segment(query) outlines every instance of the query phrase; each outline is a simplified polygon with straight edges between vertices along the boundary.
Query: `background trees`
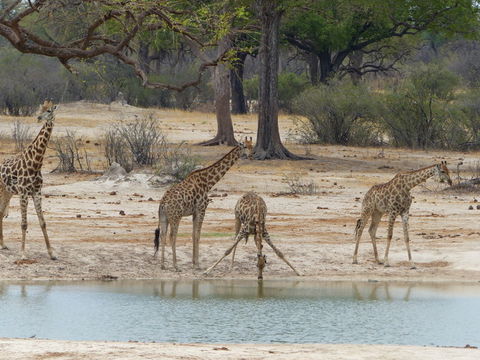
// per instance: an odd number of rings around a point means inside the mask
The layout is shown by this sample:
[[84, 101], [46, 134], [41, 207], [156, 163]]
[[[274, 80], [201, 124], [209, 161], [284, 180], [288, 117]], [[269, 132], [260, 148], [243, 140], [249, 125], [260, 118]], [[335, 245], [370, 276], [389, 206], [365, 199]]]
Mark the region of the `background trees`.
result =
[[[315, 0], [206, 0], [191, 2], [186, 0], [136, 1], [32, 1], [4, 0], [0, 7], [0, 73], [6, 81], [0, 82], [0, 111], [9, 114], [29, 114], [40, 98], [51, 97], [65, 101], [83, 99], [106, 102], [115, 100], [120, 92], [129, 104], [140, 106], [159, 106], [216, 111], [218, 132], [215, 137], [203, 143], [208, 145], [236, 143], [230, 112], [245, 113], [248, 103], [259, 112], [255, 159], [298, 158], [283, 147], [278, 126], [278, 110], [305, 116], [308, 121], [300, 133], [309, 134], [308, 141], [349, 144], [389, 143], [400, 146], [420, 147], [473, 145], [478, 142], [475, 95], [479, 86], [478, 65], [478, 13], [476, 3], [468, 0], [415, 0], [409, 1], [341, 0], [337, 1]], [[449, 85], [450, 91], [442, 95], [439, 88]]]

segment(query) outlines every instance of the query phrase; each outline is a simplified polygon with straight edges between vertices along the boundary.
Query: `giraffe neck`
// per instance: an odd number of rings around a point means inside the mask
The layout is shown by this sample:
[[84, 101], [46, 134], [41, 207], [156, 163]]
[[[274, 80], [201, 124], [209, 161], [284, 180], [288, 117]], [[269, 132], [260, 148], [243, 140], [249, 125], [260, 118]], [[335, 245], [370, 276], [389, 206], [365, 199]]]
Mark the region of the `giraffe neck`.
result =
[[237, 146], [228, 153], [222, 158], [213, 164], [203, 169], [197, 170], [190, 175], [201, 185], [204, 190], [208, 192], [224, 175], [233, 165], [240, 157], [241, 153], [241, 147]]
[[41, 129], [36, 137], [28, 147], [24, 150], [23, 155], [26, 161], [31, 160], [33, 164], [33, 168], [36, 170], [40, 170], [42, 166], [43, 162], [44, 155], [53, 129], [53, 122], [46, 122]]
[[434, 165], [414, 171], [405, 174], [401, 174], [402, 184], [409, 190], [418, 185], [424, 182], [429, 178], [435, 174], [435, 165]]

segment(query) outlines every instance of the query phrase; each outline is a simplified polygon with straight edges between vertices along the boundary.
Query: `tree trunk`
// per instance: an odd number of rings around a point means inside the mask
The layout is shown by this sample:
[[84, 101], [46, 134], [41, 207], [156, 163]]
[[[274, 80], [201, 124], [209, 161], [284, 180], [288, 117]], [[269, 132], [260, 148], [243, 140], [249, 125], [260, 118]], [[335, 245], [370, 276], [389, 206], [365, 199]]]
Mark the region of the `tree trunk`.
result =
[[363, 62], [363, 53], [360, 51], [353, 51], [349, 56], [350, 60], [350, 64], [353, 69], [353, 70], [350, 74], [351, 79], [353, 83], [353, 84], [357, 85], [360, 81], [362, 76], [360, 70], [362, 66]]
[[256, 4], [259, 10], [261, 26], [261, 37], [259, 49], [259, 72], [259, 109], [257, 139], [253, 157], [260, 160], [269, 159], [298, 159], [300, 158], [290, 152], [282, 145], [280, 137], [278, 123], [278, 64], [279, 66], [278, 37], [279, 25], [282, 11], [278, 9], [278, 0], [256, 0]]
[[147, 74], [151, 73], [150, 72], [150, 68], [149, 49], [149, 44], [143, 41], [141, 41], [139, 46], [138, 55], [138, 59], [141, 69]]
[[[233, 126], [230, 109], [230, 89], [229, 70], [226, 64], [220, 63], [214, 68], [215, 105], [217, 124], [217, 135], [212, 139], [198, 144], [207, 146], [224, 144], [231, 146], [237, 145], [234, 135]], [[218, 54], [220, 55], [230, 48], [230, 41], [227, 36], [219, 41], [218, 48]]]
[[232, 97], [232, 114], [247, 114], [247, 109], [243, 86], [244, 64], [248, 53], [242, 52], [237, 52], [238, 59], [232, 64], [233, 68], [230, 72], [231, 93]]
[[332, 63], [331, 56], [330, 52], [326, 51], [327, 52], [322, 52], [318, 54], [318, 55], [320, 62], [320, 82], [323, 83], [327, 83], [332, 71]]
[[310, 80], [312, 85], [317, 85], [319, 81], [319, 61], [318, 56], [314, 53], [310, 53], [308, 54], [307, 55], [307, 60], [309, 68]]

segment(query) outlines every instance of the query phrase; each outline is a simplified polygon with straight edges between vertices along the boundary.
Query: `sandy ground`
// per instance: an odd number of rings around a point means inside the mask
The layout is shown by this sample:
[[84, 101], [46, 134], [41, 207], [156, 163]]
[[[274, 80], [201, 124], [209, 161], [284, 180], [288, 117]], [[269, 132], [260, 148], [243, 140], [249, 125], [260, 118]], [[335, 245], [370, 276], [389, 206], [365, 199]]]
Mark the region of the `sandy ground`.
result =
[[[283, 137], [291, 150], [302, 155], [308, 153], [315, 160], [262, 162], [241, 159], [213, 189], [202, 232], [200, 250], [201, 270], [193, 270], [191, 264], [191, 218], [182, 221], [177, 242], [177, 254], [180, 272], [172, 271], [170, 251], [167, 247], [167, 270], [160, 270], [159, 259], [153, 258], [153, 233], [157, 225], [158, 203], [167, 187], [154, 187], [149, 184], [150, 175], [141, 170], [126, 179], [115, 181], [98, 181], [98, 174], [61, 174], [48, 172], [56, 167], [57, 161], [52, 150], [48, 151], [44, 164], [43, 206], [48, 229], [58, 260], [53, 262], [48, 258], [33, 207], [29, 208], [29, 228], [27, 238], [28, 261], [18, 262], [21, 235], [18, 197], [12, 198], [9, 217], [3, 221], [5, 242], [9, 249], [0, 251], [0, 275], [3, 280], [77, 279], [126, 278], [204, 278], [203, 271], [222, 255], [233, 239], [235, 203], [244, 192], [254, 190], [264, 197], [269, 209], [267, 224], [272, 240], [306, 279], [370, 279], [479, 282], [480, 278], [480, 225], [477, 204], [480, 194], [453, 192], [432, 180], [413, 190], [414, 200], [411, 208], [410, 227], [411, 246], [417, 267], [414, 271], [409, 267], [400, 222], [396, 224], [390, 255], [391, 267], [385, 268], [374, 263], [368, 232], [364, 232], [359, 255], [359, 266], [351, 263], [354, 245], [353, 233], [364, 193], [374, 184], [388, 181], [397, 172], [429, 165], [447, 159], [456, 182], [456, 164], [463, 160], [460, 176], [470, 177], [477, 168], [478, 153], [443, 152], [330, 146], [296, 146], [288, 136], [294, 127], [293, 119], [282, 115], [280, 122]], [[89, 144], [88, 150], [97, 170], [104, 169], [102, 132], [117, 121], [154, 113], [170, 142], [186, 141], [190, 144], [213, 137], [215, 121], [213, 114], [190, 113], [90, 104], [61, 104], [53, 137], [60, 136], [69, 128]], [[239, 245], [234, 270], [229, 272], [229, 261], [222, 262], [209, 276], [215, 278], [255, 278], [256, 253], [253, 243]], [[264, 278], [296, 278], [295, 274], [265, 246], [268, 263], [264, 273]], [[233, 117], [238, 136], [255, 136], [256, 120], [254, 115]], [[229, 151], [227, 147], [206, 148], [190, 145], [206, 166]], [[316, 193], [309, 195], [289, 194], [289, 187], [285, 180], [296, 176], [303, 182], [316, 184]], [[470, 356], [468, 351], [453, 349], [423, 349], [425, 358], [435, 358], [434, 351], [452, 352], [451, 356]], [[336, 346], [299, 346], [303, 358], [309, 358], [311, 351], [334, 351]], [[36, 341], [11, 342], [3, 341], [0, 345], [15, 353], [15, 347], [29, 346]], [[385, 246], [386, 224], [383, 220], [378, 231], [380, 254]], [[0, 132], [9, 133], [13, 119], [0, 116]], [[261, 348], [235, 345], [238, 357], [250, 358], [246, 352]], [[12, 144], [4, 139], [0, 158], [10, 156], [13, 151]], [[151, 344], [146, 352], [176, 346]], [[133, 346], [126, 344], [110, 345], [98, 343], [103, 349]], [[31, 117], [25, 120], [37, 132], [39, 127]], [[78, 351], [87, 352], [90, 345], [82, 342]], [[374, 347], [385, 355], [389, 353], [389, 347]], [[417, 348], [404, 348], [405, 354], [416, 352]], [[214, 359], [217, 353], [210, 349], [207, 355]], [[366, 348], [359, 346], [354, 349], [361, 354]], [[60, 359], [79, 358], [61, 354]], [[207, 349], [211, 347], [194, 345], [195, 349]], [[42, 346], [49, 347], [51, 342], [42, 342]], [[223, 356], [232, 352], [218, 351]]]
[[302, 359], [307, 360], [314, 359], [377, 360], [415, 359], [430, 360], [448, 359], [450, 360], [477, 359], [480, 354], [478, 349], [434, 348], [411, 346], [356, 345], [293, 344], [269, 345], [230, 344], [226, 345], [188, 344], [136, 343], [77, 342], [42, 340], [36, 340], [0, 339], [0, 359], [19, 360], [45, 360], [49, 359], [64, 360], [82, 359], [97, 360], [113, 359], [122, 360], [145, 359], [170, 359], [174, 360], [215, 359], [272, 359], [279, 360]]

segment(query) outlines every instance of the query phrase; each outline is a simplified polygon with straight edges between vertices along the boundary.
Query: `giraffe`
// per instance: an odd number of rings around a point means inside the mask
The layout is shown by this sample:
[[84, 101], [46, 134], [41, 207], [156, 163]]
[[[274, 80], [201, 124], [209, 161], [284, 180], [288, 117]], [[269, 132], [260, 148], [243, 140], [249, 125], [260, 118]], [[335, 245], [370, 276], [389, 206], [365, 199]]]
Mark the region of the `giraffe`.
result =
[[178, 271], [176, 263], [176, 239], [179, 223], [182, 217], [193, 215], [193, 230], [192, 234], [193, 246], [192, 261], [194, 268], [199, 268], [199, 246], [200, 234], [205, 212], [209, 202], [208, 195], [209, 190], [213, 187], [245, 152], [246, 148], [243, 144], [239, 144], [230, 151], [219, 160], [213, 164], [205, 168], [194, 171], [188, 175], [186, 179], [167, 190], [160, 201], [158, 213], [159, 215], [159, 222], [155, 234], [154, 242], [155, 250], [154, 257], [159, 249], [159, 238], [161, 238], [161, 268], [165, 270], [164, 261], [164, 254], [168, 228], [170, 225], [170, 241], [172, 248], [173, 267]]
[[249, 235], [254, 235], [254, 239], [257, 250], [257, 258], [258, 280], [263, 279], [263, 269], [266, 264], [266, 257], [262, 253], [262, 240], [264, 240], [274, 251], [295, 273], [297, 276], [301, 276], [297, 271], [284, 256], [282, 252], [274, 246], [266, 229], [265, 222], [267, 212], [267, 208], [264, 200], [254, 192], [248, 192], [239, 199], [235, 207], [235, 239], [233, 245], [227, 249], [222, 257], [213, 265], [204, 272], [205, 276], [214, 268], [227, 256], [233, 251], [232, 257], [231, 268], [233, 267], [236, 245], [244, 238], [247, 243]]
[[45, 101], [41, 108], [41, 113], [36, 120], [45, 122], [37, 136], [25, 150], [13, 158], [5, 160], [0, 166], [0, 248], [7, 249], [3, 240], [3, 217], [8, 211], [8, 207], [11, 197], [18, 194], [20, 196], [21, 214], [22, 244], [21, 245], [22, 259], [26, 259], [25, 244], [27, 228], [27, 213], [28, 197], [32, 196], [35, 208], [44, 237], [48, 253], [52, 260], [57, 260], [52, 248], [51, 248], [41, 205], [41, 190], [43, 182], [41, 171], [44, 156], [48, 142], [52, 132], [55, 116], [54, 112], [58, 108], [50, 101]]
[[389, 267], [388, 254], [393, 233], [393, 227], [397, 216], [400, 215], [402, 219], [405, 243], [411, 268], [415, 268], [411, 255], [409, 241], [408, 227], [409, 211], [412, 200], [410, 192], [411, 189], [435, 175], [439, 177], [440, 182], [447, 181], [450, 186], [452, 184], [446, 162], [443, 161], [440, 163], [416, 170], [399, 173], [393, 179], [386, 183], [372, 186], [363, 199], [361, 216], [357, 221], [355, 232], [355, 238], [356, 244], [353, 257], [353, 264], [357, 264], [357, 256], [361, 235], [368, 219], [372, 217], [371, 224], [369, 230], [376, 262], [380, 265], [376, 244], [376, 232], [383, 213], [388, 213], [388, 225], [387, 242], [383, 265]]
[[247, 156], [249, 160], [252, 160], [253, 158], [253, 140], [251, 136], [248, 140], [248, 137], [245, 137], [245, 143], [244, 143], [247, 150], [248, 155]]

